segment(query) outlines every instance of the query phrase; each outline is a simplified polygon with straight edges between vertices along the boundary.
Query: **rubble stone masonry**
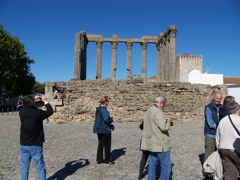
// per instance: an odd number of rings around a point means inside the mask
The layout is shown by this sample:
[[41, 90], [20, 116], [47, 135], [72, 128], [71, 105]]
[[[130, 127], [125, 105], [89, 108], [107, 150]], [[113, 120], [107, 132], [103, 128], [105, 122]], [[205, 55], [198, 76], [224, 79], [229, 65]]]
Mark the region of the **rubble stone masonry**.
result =
[[174, 121], [200, 121], [204, 119], [204, 109], [206, 104], [210, 102], [215, 91], [221, 91], [225, 97], [227, 94], [227, 89], [225, 85], [214, 86], [199, 84], [194, 84], [178, 82], [156, 82], [152, 80], [154, 82], [145, 82], [141, 77], [136, 79], [130, 79], [122, 80], [116, 83], [113, 82], [112, 79], [85, 80], [81, 80], [62, 82], [46, 82], [45, 92], [51, 104], [54, 106], [55, 112], [49, 119], [60, 123], [68, 122], [89, 121], [94, 121], [95, 110], [99, 105], [98, 101], [103, 96], [109, 96], [110, 98], [108, 109], [114, 121], [121, 122], [131, 122], [142, 121], [144, 113], [153, 103], [153, 100], [157, 95], [162, 94], [167, 97], [168, 101], [165, 107], [166, 117]]

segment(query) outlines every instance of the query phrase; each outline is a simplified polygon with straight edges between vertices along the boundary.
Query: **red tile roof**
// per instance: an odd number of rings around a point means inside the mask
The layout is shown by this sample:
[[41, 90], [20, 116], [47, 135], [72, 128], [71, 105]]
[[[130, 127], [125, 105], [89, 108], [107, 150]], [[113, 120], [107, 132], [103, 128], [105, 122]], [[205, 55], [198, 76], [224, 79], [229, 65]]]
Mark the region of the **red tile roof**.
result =
[[240, 78], [230, 77], [224, 77], [224, 84], [240, 84]]
[[[230, 77], [224, 77], [223, 81], [225, 81], [222, 83], [227, 84], [240, 84], [240, 78]], [[156, 79], [156, 76], [151, 76], [153, 77], [149, 77], [149, 79]]]

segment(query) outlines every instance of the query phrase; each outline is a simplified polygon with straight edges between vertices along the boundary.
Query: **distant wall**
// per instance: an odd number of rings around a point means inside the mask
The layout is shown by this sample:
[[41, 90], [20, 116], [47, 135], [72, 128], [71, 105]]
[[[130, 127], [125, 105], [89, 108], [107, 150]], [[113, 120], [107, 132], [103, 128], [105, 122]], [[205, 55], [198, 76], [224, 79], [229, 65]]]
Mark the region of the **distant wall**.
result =
[[108, 109], [114, 118], [114, 120], [119, 122], [142, 121], [144, 113], [153, 103], [153, 99], [159, 94], [163, 94], [167, 97], [168, 101], [166, 105], [165, 110], [167, 117], [175, 121], [178, 120], [190, 121], [199, 120], [203, 120], [203, 112], [205, 105], [211, 101], [213, 92], [220, 90], [225, 95], [227, 94], [227, 90], [225, 86], [195, 85], [189, 83], [173, 82], [147, 82], [143, 83], [143, 79], [123, 80], [115, 85], [111, 79], [106, 79], [62, 82], [47, 82], [45, 88], [46, 94], [49, 98], [50, 103], [54, 105], [54, 109], [57, 111], [51, 116], [50, 120], [60, 122], [83, 121], [94, 121], [95, 110], [98, 105], [98, 101], [102, 96], [106, 95], [110, 97], [110, 103]]
[[205, 74], [193, 73], [188, 73], [190, 74], [186, 74], [180, 75], [180, 81], [183, 82], [188, 82], [196, 84], [209, 84], [213, 86], [216, 85], [223, 84], [223, 74], [209, 74], [203, 73]]

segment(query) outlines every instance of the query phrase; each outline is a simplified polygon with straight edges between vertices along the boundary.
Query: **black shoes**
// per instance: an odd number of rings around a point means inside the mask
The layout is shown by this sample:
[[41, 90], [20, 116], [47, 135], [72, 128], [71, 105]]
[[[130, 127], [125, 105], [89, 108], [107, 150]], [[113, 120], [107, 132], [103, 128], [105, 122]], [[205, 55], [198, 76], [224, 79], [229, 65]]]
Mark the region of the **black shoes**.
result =
[[105, 162], [103, 161], [97, 161], [97, 164], [101, 164]]
[[97, 164], [108, 164], [112, 165], [116, 163], [112, 161], [97, 161]]

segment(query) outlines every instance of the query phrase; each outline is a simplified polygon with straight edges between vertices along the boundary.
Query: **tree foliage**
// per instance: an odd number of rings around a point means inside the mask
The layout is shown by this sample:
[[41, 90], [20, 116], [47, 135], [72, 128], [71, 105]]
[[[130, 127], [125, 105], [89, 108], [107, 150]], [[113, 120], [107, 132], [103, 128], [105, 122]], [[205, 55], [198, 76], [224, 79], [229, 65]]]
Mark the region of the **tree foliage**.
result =
[[30, 69], [30, 65], [34, 63], [34, 61], [27, 56], [27, 54], [24, 49], [24, 45], [21, 43], [17, 37], [14, 37], [4, 30], [2, 25], [0, 25], [0, 86], [5, 86], [7, 91], [8, 96], [11, 96], [21, 94], [23, 95], [30, 94], [33, 86], [35, 83], [35, 78]]
[[32, 94], [38, 94], [36, 93], [45, 94], [45, 84], [44, 83], [36, 82], [33, 87], [32, 90]]

